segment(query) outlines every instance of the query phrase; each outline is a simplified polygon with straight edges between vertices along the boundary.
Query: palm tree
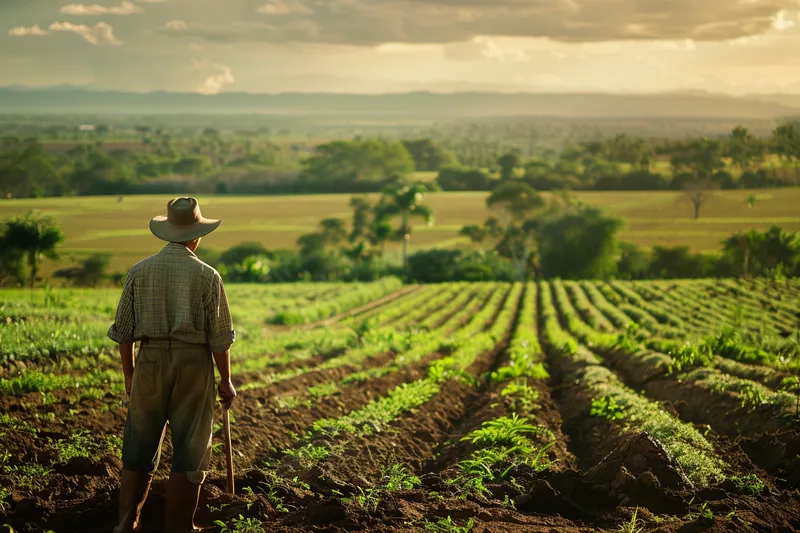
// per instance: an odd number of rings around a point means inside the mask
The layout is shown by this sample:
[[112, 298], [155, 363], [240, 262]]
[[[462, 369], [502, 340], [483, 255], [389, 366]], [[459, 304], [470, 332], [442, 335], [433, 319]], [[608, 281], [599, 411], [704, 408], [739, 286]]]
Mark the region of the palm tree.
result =
[[407, 268], [408, 246], [411, 237], [412, 227], [410, 223], [412, 218], [423, 218], [427, 225], [432, 225], [434, 221], [434, 215], [431, 208], [421, 204], [425, 193], [428, 192], [428, 188], [422, 181], [412, 184], [403, 183], [390, 186], [382, 191], [383, 197], [376, 208], [376, 212], [378, 220], [390, 220], [398, 217], [402, 220], [398, 235], [403, 239], [403, 267]]
[[731, 253], [736, 257], [738, 256], [742, 262], [742, 273], [745, 278], [750, 278], [751, 258], [758, 254], [764, 242], [764, 235], [756, 230], [750, 230], [749, 232], [735, 234], [723, 241], [723, 249], [727, 252]]
[[64, 235], [51, 217], [43, 216], [33, 212], [30, 212], [24, 216], [11, 218], [6, 225], [6, 243], [10, 249], [15, 250], [25, 255], [31, 271], [30, 284], [32, 290], [38, 273], [41, 259], [45, 257], [55, 260], [59, 258], [55, 248], [64, 241]]

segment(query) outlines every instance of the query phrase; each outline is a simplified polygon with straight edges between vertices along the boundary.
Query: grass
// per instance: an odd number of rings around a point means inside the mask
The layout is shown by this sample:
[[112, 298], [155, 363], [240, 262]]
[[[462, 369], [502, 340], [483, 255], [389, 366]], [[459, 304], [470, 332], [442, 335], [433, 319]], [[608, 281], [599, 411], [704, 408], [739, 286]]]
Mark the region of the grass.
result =
[[424, 527], [425, 531], [431, 531], [437, 533], [469, 533], [474, 526], [474, 520], [471, 518], [466, 522], [464, 526], [458, 526], [449, 515], [445, 518], [442, 518], [436, 521], [426, 521]]
[[[775, 222], [792, 231], [800, 230], [800, 219], [795, 206], [800, 204], [800, 189], [718, 192], [703, 209], [699, 221], [693, 220], [690, 206], [682, 201], [682, 193], [645, 191], [579, 192], [574, 195], [578, 200], [607, 209], [611, 213], [627, 220], [622, 238], [640, 245], [687, 245], [696, 250], [717, 250], [722, 239], [737, 231], [752, 228], [766, 229]], [[34, 209], [54, 216], [65, 232], [65, 259], [95, 252], [113, 252], [111, 269], [123, 272], [141, 257], [157, 252], [161, 243], [149, 233], [148, 224], [151, 217], [166, 211], [167, 196], [125, 197], [123, 203], [104, 197], [28, 199], [0, 201], [0, 219]], [[326, 217], [350, 217], [349, 195], [315, 195], [311, 196], [251, 196], [247, 197], [215, 196], [199, 197], [206, 215], [224, 220], [220, 229], [204, 239], [203, 245], [211, 248], [224, 249], [243, 241], [258, 240], [269, 248], [293, 247], [301, 234], [314, 230], [319, 220]], [[426, 203], [434, 209], [437, 221], [435, 226], [415, 233], [411, 242], [412, 248], [448, 244], [467, 244], [466, 240], [459, 238], [458, 231], [462, 225], [482, 222], [489, 214], [485, 206], [486, 193], [439, 193], [426, 197]], [[758, 195], [758, 202], [752, 210], [747, 207], [747, 197], [754, 192]], [[395, 255], [400, 244], [390, 244], [390, 253]], [[53, 264], [45, 267], [45, 273], [56, 270]]]

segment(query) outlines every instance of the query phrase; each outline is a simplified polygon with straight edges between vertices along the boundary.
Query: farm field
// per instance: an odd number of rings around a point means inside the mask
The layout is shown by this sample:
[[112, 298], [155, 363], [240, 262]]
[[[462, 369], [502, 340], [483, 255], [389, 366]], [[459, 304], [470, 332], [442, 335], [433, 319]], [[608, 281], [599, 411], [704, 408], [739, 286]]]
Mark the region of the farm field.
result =
[[[800, 520], [800, 282], [755, 279], [629, 282], [567, 282], [407, 285], [389, 279], [367, 284], [228, 285], [237, 339], [233, 352], [234, 382], [240, 394], [232, 409], [237, 495], [224, 494], [225, 477], [220, 428], [215, 431], [213, 469], [203, 490], [197, 519], [202, 523], [217, 521], [231, 531], [438, 531], [442, 532], [657, 531], [796, 531]], [[123, 379], [112, 343], [104, 338], [116, 305], [117, 290], [0, 290], [0, 520], [21, 532], [51, 530], [60, 533], [111, 530], [116, 518], [120, 446], [126, 408]], [[168, 440], [144, 516], [144, 531], [158, 531], [171, 452]]]
[[[702, 208], [700, 220], [694, 220], [691, 206], [679, 192], [576, 192], [574, 198], [585, 203], [599, 206], [627, 222], [620, 238], [639, 245], [688, 246], [696, 251], [718, 251], [722, 240], [739, 231], [754, 228], [765, 230], [775, 223], [788, 231], [800, 231], [800, 188], [753, 191], [720, 191]], [[0, 201], [0, 218], [36, 209], [55, 217], [65, 234], [64, 256], [103, 251], [113, 253], [111, 269], [124, 272], [140, 258], [157, 252], [160, 243], [149, 234], [148, 224], [151, 217], [166, 211], [167, 196], [132, 196], [118, 203], [115, 197], [79, 197]], [[348, 205], [351, 195], [313, 195], [309, 196], [253, 196], [243, 197], [217, 196], [200, 198], [205, 216], [225, 219], [220, 229], [205, 239], [202, 247], [222, 250], [244, 241], [258, 241], [268, 248], [292, 248], [299, 236], [315, 230], [320, 220], [327, 217], [351, 218], [352, 213]], [[485, 205], [486, 193], [439, 193], [426, 196], [425, 203], [433, 208], [436, 218], [434, 226], [415, 225], [411, 248], [438, 246], [469, 246], [469, 240], [457, 234], [464, 225], [482, 223], [489, 214]], [[747, 198], [754, 193], [758, 199], [755, 206], [748, 209]], [[55, 269], [56, 264], [45, 265], [45, 274]], [[395, 253], [399, 244], [395, 243], [388, 253]]]

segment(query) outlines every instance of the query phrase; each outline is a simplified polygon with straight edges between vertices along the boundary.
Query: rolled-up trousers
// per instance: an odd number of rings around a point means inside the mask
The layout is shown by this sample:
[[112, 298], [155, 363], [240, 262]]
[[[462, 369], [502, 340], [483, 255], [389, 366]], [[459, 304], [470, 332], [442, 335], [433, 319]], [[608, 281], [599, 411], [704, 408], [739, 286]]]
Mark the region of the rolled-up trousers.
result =
[[216, 398], [214, 376], [213, 357], [208, 346], [163, 339], [145, 339], [142, 343], [136, 359], [127, 419], [124, 434], [122, 457], [125, 470], [154, 473], [158, 465], [167, 421], [170, 425], [173, 450], [172, 472], [186, 474], [188, 480], [197, 484], [203, 484], [210, 463], [213, 426], [213, 414]]

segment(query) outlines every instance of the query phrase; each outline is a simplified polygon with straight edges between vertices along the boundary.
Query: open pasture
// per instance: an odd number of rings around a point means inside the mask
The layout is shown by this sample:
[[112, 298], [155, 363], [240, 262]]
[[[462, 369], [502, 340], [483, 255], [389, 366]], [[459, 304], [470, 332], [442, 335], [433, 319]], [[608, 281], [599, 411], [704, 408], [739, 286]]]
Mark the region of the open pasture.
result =
[[[578, 192], [573, 195], [576, 200], [601, 207], [625, 220], [626, 224], [621, 239], [645, 246], [661, 245], [668, 246], [686, 245], [696, 251], [717, 251], [723, 239], [738, 231], [754, 228], [765, 230], [775, 223], [789, 231], [800, 231], [800, 189], [773, 189], [760, 191], [718, 191], [702, 210], [700, 220], [694, 220], [692, 208], [680, 192]], [[160, 242], [150, 235], [148, 224], [151, 217], [165, 212], [168, 196], [132, 196], [118, 203], [116, 197], [79, 197], [24, 200], [7, 200], [0, 202], [0, 218], [34, 209], [54, 216], [65, 233], [64, 255], [98, 252], [113, 253], [111, 269], [124, 272], [137, 260], [158, 250]], [[257, 196], [241, 197], [217, 196], [200, 198], [204, 215], [225, 220], [219, 230], [204, 240], [203, 246], [222, 250], [244, 241], [258, 241], [268, 248], [292, 248], [298, 236], [315, 230], [320, 220], [327, 217], [340, 217], [349, 220], [352, 214], [348, 205], [351, 195], [314, 195], [310, 196]], [[469, 246], [468, 240], [457, 234], [464, 225], [481, 223], [490, 215], [485, 205], [486, 193], [439, 193], [426, 196], [425, 203], [433, 208], [436, 218], [434, 226], [415, 225], [411, 248], [438, 246], [442, 247]], [[756, 194], [757, 201], [754, 207], [748, 208], [749, 194]], [[396, 243], [389, 245], [390, 250], [400, 246]], [[55, 269], [51, 264], [45, 271]]]
[[[241, 394], [232, 411], [237, 495], [223, 494], [225, 478], [220, 428], [215, 432], [213, 470], [203, 490], [198, 516], [201, 522], [226, 524], [224, 531], [574, 531], [588, 526], [597, 531], [678, 531], [721, 530], [788, 531], [800, 529], [800, 380], [800, 284], [796, 281], [560, 282], [402, 286], [393, 279], [369, 284], [230, 285], [229, 294], [239, 339], [233, 349], [234, 382]], [[59, 533], [109, 530], [115, 521], [120, 449], [126, 402], [118, 360], [104, 334], [112, 319], [117, 290], [0, 291], [0, 520], [23, 532], [51, 529]], [[144, 531], [158, 531], [171, 450], [168, 441], [145, 513]]]

